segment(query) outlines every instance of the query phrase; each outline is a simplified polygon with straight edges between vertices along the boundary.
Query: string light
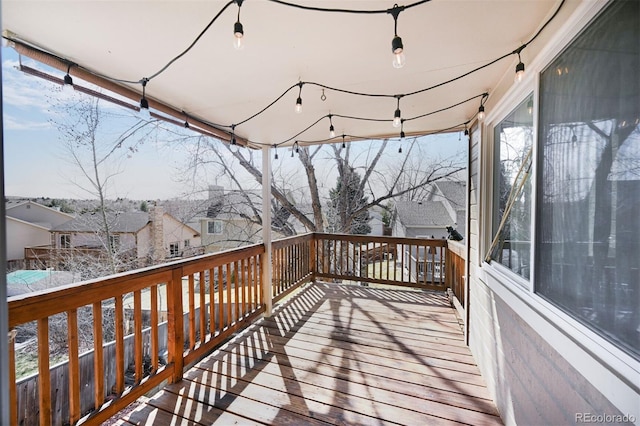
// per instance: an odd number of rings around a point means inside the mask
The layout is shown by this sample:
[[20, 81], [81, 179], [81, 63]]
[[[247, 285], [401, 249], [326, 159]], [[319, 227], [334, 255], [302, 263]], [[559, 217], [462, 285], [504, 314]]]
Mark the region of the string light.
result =
[[484, 103], [486, 99], [488, 96], [488, 94], [483, 94], [483, 96], [481, 99], [481, 103], [478, 109], [477, 118], [480, 121], [484, 120], [485, 116], [485, 112]]
[[66, 76], [65, 74], [64, 79], [64, 83], [63, 88], [65, 91], [69, 91], [73, 89], [73, 80], [69, 73], [72, 65], [70, 62], [68, 65]]
[[236, 4], [238, 4], [238, 11], [237, 20], [234, 25], [234, 48], [237, 50], [242, 50], [244, 46], [244, 35], [243, 26], [240, 20], [240, 13], [243, 0], [235, 0]]
[[465, 123], [464, 131], [464, 135], [467, 136], [469, 136], [469, 131], [467, 127], [467, 124]]
[[275, 144], [274, 143], [273, 147], [275, 151], [274, 159], [277, 160], [278, 160], [279, 156], [278, 158], [277, 147], [277, 145]]
[[294, 149], [297, 154], [299, 154], [299, 145], [298, 141], [295, 141], [294, 144]]
[[521, 59], [520, 53], [525, 46], [521, 46], [516, 52], [517, 52], [519, 62], [516, 66], [515, 71], [515, 76], [514, 80], [517, 84], [523, 80], [525, 72], [525, 66]]
[[398, 151], [398, 153], [402, 153], [402, 142], [405, 137], [405, 134], [403, 128], [404, 120], [401, 120], [401, 124], [400, 139], [400, 145]]
[[404, 10], [404, 6], [400, 7], [396, 3], [393, 8], [388, 11], [393, 16], [394, 20], [394, 36], [392, 40], [392, 52], [394, 56], [392, 63], [394, 68], [402, 68], [405, 64], [406, 60], [405, 59], [403, 43], [401, 38], [397, 34], [397, 19], [400, 13]]
[[332, 123], [332, 116], [333, 115], [329, 114], [330, 125], [329, 130], [329, 136], [330, 138], [334, 138], [335, 136], [335, 131], [334, 127]]
[[148, 100], [146, 98], [146, 86], [149, 80], [147, 78], [143, 78], [141, 81], [142, 87], [142, 97], [140, 101], [140, 113], [143, 119], [150, 119], [150, 113]]
[[237, 143], [235, 133], [235, 129], [236, 125], [234, 124], [232, 124], [231, 127], [232, 132], [230, 140], [230, 144], [232, 145], [236, 145]]
[[299, 114], [300, 113], [302, 112], [302, 104], [301, 93], [303, 85], [302, 81], [298, 83], [299, 88], [299, 92], [295, 107], [295, 112]]
[[485, 109], [483, 105], [480, 105], [477, 116], [478, 120], [480, 121], [484, 120], [485, 116]]
[[532, 115], [533, 111], [533, 101], [534, 100], [530, 99], [529, 100], [527, 103], [527, 110], [529, 115]]
[[401, 118], [401, 113], [399, 105], [400, 100], [400, 96], [396, 96], [397, 100], [397, 107], [394, 113], [394, 117], [392, 125], [396, 128], [401, 126], [402, 119]]
[[342, 136], [342, 147], [343, 149], [346, 148], [345, 137], [344, 133]]

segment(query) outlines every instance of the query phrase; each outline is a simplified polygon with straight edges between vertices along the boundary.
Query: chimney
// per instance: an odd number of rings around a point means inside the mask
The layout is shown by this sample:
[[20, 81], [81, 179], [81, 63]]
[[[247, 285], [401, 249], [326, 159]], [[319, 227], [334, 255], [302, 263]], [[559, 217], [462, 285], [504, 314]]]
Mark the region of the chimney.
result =
[[164, 260], [166, 256], [166, 252], [164, 244], [163, 221], [164, 211], [163, 207], [156, 204], [150, 208], [149, 215], [149, 219], [151, 223], [151, 258], [153, 263], [158, 263]]
[[224, 195], [224, 188], [223, 186], [213, 185], [209, 185], [208, 189], [209, 199], [210, 201], [222, 198]]

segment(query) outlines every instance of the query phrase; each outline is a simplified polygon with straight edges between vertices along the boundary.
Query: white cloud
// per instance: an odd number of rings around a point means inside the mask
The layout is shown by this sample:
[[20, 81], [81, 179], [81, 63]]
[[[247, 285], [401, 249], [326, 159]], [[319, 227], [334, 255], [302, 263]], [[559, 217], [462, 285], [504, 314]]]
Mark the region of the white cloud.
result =
[[3, 121], [3, 128], [6, 130], [32, 130], [49, 129], [52, 127], [50, 122], [46, 121], [39, 121], [27, 120], [15, 117], [11, 115], [4, 114]]

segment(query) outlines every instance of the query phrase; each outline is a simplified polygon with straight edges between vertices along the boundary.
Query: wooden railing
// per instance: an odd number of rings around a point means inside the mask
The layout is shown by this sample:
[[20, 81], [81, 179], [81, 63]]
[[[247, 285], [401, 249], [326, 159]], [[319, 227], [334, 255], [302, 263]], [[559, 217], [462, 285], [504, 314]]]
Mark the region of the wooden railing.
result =
[[[201, 256], [45, 291], [9, 298], [9, 324], [11, 329], [34, 322], [38, 340], [38, 373], [33, 383], [37, 385], [32, 403], [17, 399], [27, 397], [26, 393], [17, 395], [15, 383], [15, 341], [10, 342], [10, 357], [12, 424], [98, 424], [165, 381], [175, 382], [181, 379], [184, 370], [238, 331], [247, 326], [264, 312], [266, 304], [263, 297], [271, 297], [274, 302], [284, 297], [304, 283], [319, 279], [362, 284], [371, 283], [439, 290], [449, 287], [462, 298], [459, 262], [453, 253], [447, 254], [447, 240], [398, 238], [327, 234], [308, 234], [272, 242], [271, 289], [263, 282], [265, 246], [259, 244], [214, 254]], [[50, 327], [58, 331], [60, 322], [64, 323], [64, 345], [67, 359], [66, 370], [50, 369], [50, 345], [61, 336], [50, 336]], [[115, 342], [108, 344], [102, 336], [111, 330]], [[91, 393], [94, 397], [81, 399], [80, 392]], [[79, 348], [88, 346], [90, 351], [81, 356]], [[83, 342], [85, 335], [91, 335], [92, 342]]]
[[277, 302], [303, 283], [311, 281], [313, 277], [314, 266], [311, 260], [314, 258], [315, 246], [314, 234], [309, 234], [292, 237], [275, 241], [272, 242], [272, 263], [273, 267], [272, 284], [272, 291], [273, 303]]
[[[35, 293], [9, 298], [9, 325], [11, 329], [34, 322], [37, 330], [38, 358], [37, 405], [18, 404], [15, 382], [15, 342], [11, 339], [9, 359], [11, 380], [10, 399], [12, 424], [22, 424], [29, 413], [18, 413], [19, 406], [38, 416], [31, 422], [46, 425], [84, 422], [98, 424], [166, 380], [173, 382], [181, 379], [184, 367], [194, 362], [259, 316], [263, 310], [261, 274], [261, 259], [265, 250], [261, 244], [212, 255], [208, 255]], [[50, 336], [50, 324], [65, 322], [68, 368], [67, 383], [52, 385], [49, 361], [51, 338], [61, 336]], [[86, 377], [88, 370], [80, 368], [79, 311], [90, 311], [93, 358], [92, 377]], [[103, 334], [106, 328], [113, 329], [115, 352], [114, 365], [105, 365]], [[125, 363], [125, 341], [128, 330], [133, 337], [133, 364]], [[167, 317], [167, 343], [160, 342], [158, 332], [160, 315]], [[82, 382], [82, 392], [94, 393], [90, 406], [82, 406], [80, 395]], [[105, 371], [114, 370], [113, 381], [105, 381]], [[144, 338], [143, 327], [149, 327], [149, 336]], [[114, 316], [103, 316], [106, 307]], [[160, 346], [166, 346], [166, 354], [159, 353]], [[125, 303], [130, 304], [132, 309], [125, 309]], [[80, 315], [84, 322], [88, 315]]]
[[449, 240], [446, 258], [446, 265], [447, 287], [450, 288], [458, 302], [455, 306], [459, 309], [464, 309], [465, 303], [465, 287], [466, 283], [465, 268], [465, 245], [459, 242]]
[[314, 275], [319, 278], [366, 283], [371, 283], [439, 290], [445, 290], [445, 261], [446, 239], [424, 239], [332, 234], [315, 234], [316, 244], [315, 252], [317, 269]]

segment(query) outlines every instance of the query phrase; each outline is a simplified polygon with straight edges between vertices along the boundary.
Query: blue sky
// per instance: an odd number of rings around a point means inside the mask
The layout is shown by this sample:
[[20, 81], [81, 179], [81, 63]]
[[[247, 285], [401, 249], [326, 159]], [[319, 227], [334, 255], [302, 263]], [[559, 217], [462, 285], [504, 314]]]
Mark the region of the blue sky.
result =
[[[26, 74], [15, 68], [19, 65], [17, 52], [10, 48], [2, 48], [4, 149], [5, 153], [5, 193], [9, 196], [67, 198], [95, 198], [83, 189], [88, 186], [79, 169], [68, 161], [68, 153], [61, 135], [53, 121], [59, 119], [59, 113], [51, 104], [64, 104], [71, 101], [73, 95], [63, 91], [60, 86]], [[205, 188], [210, 184], [225, 184], [224, 180], [218, 181], [219, 173], [215, 170], [206, 170], [195, 182], [184, 176], [193, 146], [171, 144], [160, 131], [142, 145], [136, 145], [136, 152], [124, 149], [117, 164], [120, 171], [108, 187], [107, 198], [154, 199], [167, 199], [181, 197]], [[421, 155], [430, 156], [431, 160], [450, 157], [466, 150], [465, 138], [456, 133], [429, 137], [421, 145]], [[107, 124], [113, 131], [106, 142], [113, 141], [119, 129], [124, 129], [139, 120], [125, 109], [102, 102], [103, 107], [118, 118]], [[298, 180], [300, 163], [291, 159], [288, 149], [279, 149], [280, 160], [273, 163], [277, 175]], [[324, 162], [318, 169], [319, 179], [331, 188], [335, 183], [335, 168], [333, 162]], [[386, 167], [392, 168], [402, 157], [396, 153], [398, 142], [393, 140], [385, 156]], [[353, 145], [354, 156], [365, 158], [367, 150], [380, 142], [358, 142]], [[62, 77], [63, 73], [57, 70], [50, 69], [27, 58], [22, 58], [23, 64]], [[251, 180], [239, 170], [240, 180]], [[174, 126], [167, 125], [177, 132], [184, 132]], [[260, 157], [259, 150], [254, 156]], [[251, 186], [256, 187], [253, 180]]]
[[[51, 108], [51, 102], [64, 101], [66, 94], [54, 84], [18, 71], [18, 55], [12, 48], [2, 48], [4, 152], [5, 194], [11, 196], [65, 198], [92, 198], [71, 181], [79, 179], [78, 172], [66, 159], [67, 155], [56, 127], [51, 121], [56, 114]], [[161, 143], [150, 142], [138, 147], [138, 151], [122, 163], [122, 173], [116, 177], [110, 189], [110, 198], [155, 199], [174, 198], [190, 189], [177, 182], [177, 174], [187, 157], [186, 153], [176, 150], [170, 150]], [[34, 68], [45, 69], [47, 68], [26, 58], [22, 58], [23, 64]], [[58, 70], [47, 70], [52, 74], [63, 77]], [[122, 108], [118, 108], [119, 114], [129, 114]], [[131, 117], [130, 122], [135, 122], [135, 117]]]

